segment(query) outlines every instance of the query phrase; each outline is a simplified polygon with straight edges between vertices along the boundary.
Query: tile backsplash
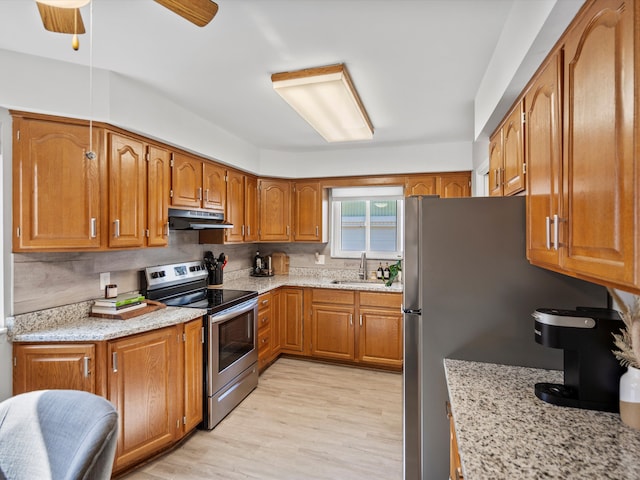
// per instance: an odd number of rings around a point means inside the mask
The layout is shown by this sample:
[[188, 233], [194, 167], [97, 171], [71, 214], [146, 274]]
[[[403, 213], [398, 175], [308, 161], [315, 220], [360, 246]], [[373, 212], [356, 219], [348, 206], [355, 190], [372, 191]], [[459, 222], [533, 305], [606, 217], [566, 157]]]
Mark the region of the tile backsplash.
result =
[[[198, 245], [198, 233], [194, 231], [172, 231], [169, 247], [131, 250], [95, 252], [51, 253], [13, 253], [13, 266], [14, 272], [12, 314], [20, 314], [89, 300], [102, 296], [99, 279], [100, 273], [110, 272], [111, 282], [117, 284], [120, 293], [140, 289], [139, 271], [149, 266], [202, 259], [205, 251], [211, 250], [216, 257], [222, 252], [229, 256], [229, 262], [225, 268], [225, 275], [247, 275], [257, 249], [262, 256], [282, 251], [290, 256], [290, 269], [303, 269], [308, 272], [312, 269], [322, 270], [324, 275], [331, 272], [342, 273], [346, 270], [358, 270], [359, 259], [331, 259], [329, 244], [308, 243], [215, 245]], [[376, 270], [379, 261], [374, 259], [368, 259], [368, 271]], [[316, 264], [316, 253], [325, 256], [325, 264]]]

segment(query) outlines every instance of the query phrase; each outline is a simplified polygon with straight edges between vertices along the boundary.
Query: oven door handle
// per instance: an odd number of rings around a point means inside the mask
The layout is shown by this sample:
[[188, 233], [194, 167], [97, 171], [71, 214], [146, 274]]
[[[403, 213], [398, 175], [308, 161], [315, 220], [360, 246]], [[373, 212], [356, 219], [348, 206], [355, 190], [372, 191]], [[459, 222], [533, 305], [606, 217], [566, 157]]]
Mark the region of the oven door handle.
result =
[[254, 299], [230, 308], [210, 315], [209, 319], [211, 323], [219, 323], [236, 317], [244, 313], [248, 312], [257, 308], [257, 299]]

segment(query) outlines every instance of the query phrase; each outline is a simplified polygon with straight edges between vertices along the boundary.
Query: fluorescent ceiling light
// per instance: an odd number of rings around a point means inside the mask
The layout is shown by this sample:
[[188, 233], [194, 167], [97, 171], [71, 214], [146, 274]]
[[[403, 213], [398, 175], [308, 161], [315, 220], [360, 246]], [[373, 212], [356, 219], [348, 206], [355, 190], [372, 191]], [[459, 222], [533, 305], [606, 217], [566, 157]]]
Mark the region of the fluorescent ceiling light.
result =
[[329, 142], [337, 142], [373, 139], [373, 127], [344, 65], [336, 65], [272, 74], [271, 79], [275, 90], [285, 101]]

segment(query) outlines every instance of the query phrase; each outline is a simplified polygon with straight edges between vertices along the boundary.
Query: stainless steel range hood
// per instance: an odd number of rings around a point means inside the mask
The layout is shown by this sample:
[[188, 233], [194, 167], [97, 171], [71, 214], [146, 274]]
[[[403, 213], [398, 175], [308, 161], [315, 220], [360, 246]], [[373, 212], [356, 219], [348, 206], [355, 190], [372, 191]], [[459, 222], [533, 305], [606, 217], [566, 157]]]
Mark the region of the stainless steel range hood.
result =
[[227, 229], [234, 226], [224, 221], [224, 213], [220, 212], [213, 212], [193, 210], [183, 210], [169, 208], [169, 225], [170, 229], [179, 230]]

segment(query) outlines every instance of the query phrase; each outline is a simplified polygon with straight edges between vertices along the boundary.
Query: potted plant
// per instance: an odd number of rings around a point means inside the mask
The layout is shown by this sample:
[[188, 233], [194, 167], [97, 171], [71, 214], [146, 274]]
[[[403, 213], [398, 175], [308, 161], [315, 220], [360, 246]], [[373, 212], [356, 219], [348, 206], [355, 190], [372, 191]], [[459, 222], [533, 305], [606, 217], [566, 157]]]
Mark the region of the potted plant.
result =
[[634, 428], [640, 429], [640, 297], [636, 296], [632, 305], [628, 306], [614, 289], [607, 289], [620, 310], [620, 313], [625, 325], [618, 334], [614, 334], [614, 343], [617, 349], [612, 351], [623, 367], [627, 367], [627, 372], [620, 377], [620, 413], [622, 422]]

